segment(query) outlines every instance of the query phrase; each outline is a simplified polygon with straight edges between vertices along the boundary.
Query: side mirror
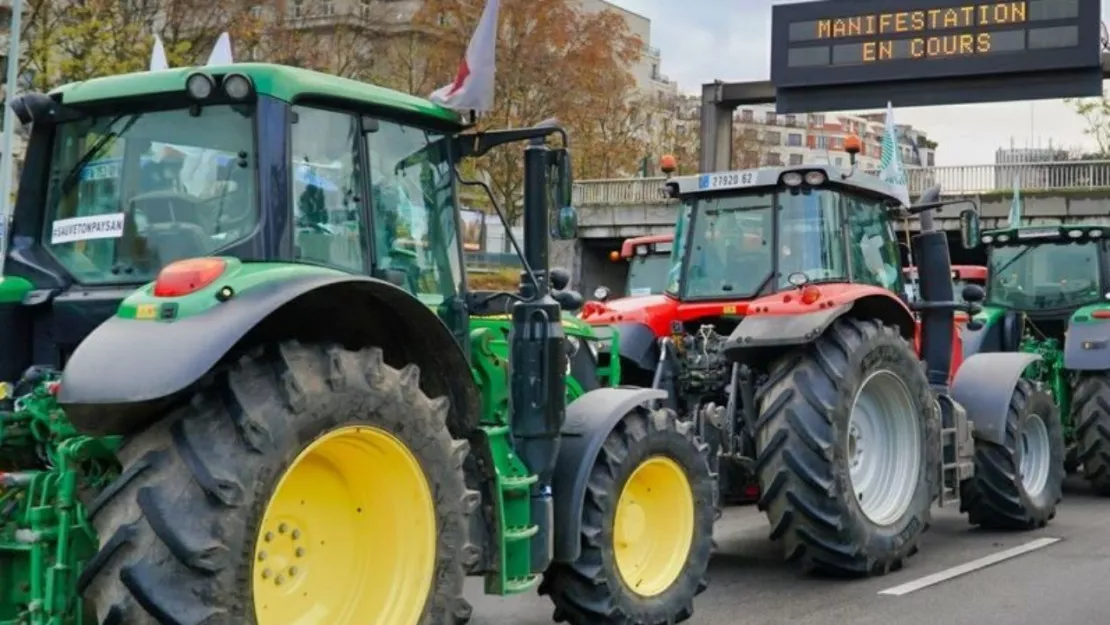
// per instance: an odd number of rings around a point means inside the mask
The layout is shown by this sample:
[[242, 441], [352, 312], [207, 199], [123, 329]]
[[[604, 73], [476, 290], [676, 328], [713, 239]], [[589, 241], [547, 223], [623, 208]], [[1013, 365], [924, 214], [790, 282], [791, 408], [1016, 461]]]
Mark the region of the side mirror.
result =
[[573, 183], [569, 151], [565, 147], [549, 151], [550, 165], [548, 177], [549, 195], [553, 205], [551, 231], [552, 237], [558, 240], [571, 240], [578, 237], [578, 218], [576, 209], [572, 206]]
[[12, 98], [9, 104], [21, 124], [26, 125], [36, 121], [44, 121], [53, 113], [57, 103], [47, 95], [35, 92], [30, 92]]
[[563, 290], [567, 288], [570, 283], [571, 278], [570, 274], [566, 269], [559, 267], [550, 268], [549, 277], [549, 283], [554, 290]]
[[961, 295], [964, 301], [973, 304], [982, 302], [985, 298], [985, 292], [983, 288], [976, 284], [968, 284], [963, 287]]
[[980, 240], [980, 225], [978, 212], [973, 208], [967, 208], [960, 212], [960, 225], [961, 241], [964, 248], [969, 250], [978, 247]]

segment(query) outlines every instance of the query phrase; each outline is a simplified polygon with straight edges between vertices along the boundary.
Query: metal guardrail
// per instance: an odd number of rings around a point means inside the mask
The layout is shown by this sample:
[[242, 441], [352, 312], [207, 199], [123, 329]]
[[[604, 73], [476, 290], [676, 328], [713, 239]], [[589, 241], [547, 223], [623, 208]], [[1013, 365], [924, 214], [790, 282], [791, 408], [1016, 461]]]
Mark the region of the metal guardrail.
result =
[[[938, 167], [907, 167], [911, 195], [918, 194], [938, 183], [946, 195], [975, 194], [997, 192], [1009, 193], [1017, 180], [1022, 191], [1054, 191], [1093, 189], [1110, 189], [1110, 160], [1100, 160]], [[659, 204], [662, 200], [662, 185], [664, 177], [578, 181], [574, 186], [574, 203], [579, 206], [607, 206], [649, 204]]]

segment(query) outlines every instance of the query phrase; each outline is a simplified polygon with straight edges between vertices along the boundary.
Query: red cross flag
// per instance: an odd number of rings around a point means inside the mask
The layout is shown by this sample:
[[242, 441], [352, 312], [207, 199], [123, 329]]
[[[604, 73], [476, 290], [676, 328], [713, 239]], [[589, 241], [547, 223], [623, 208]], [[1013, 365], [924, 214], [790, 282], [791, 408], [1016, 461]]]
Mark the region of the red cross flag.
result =
[[494, 97], [495, 57], [498, 28], [499, 0], [487, 0], [486, 4], [460, 66], [453, 82], [440, 88], [430, 95], [429, 99], [451, 109], [462, 111], [486, 112], [492, 110]]

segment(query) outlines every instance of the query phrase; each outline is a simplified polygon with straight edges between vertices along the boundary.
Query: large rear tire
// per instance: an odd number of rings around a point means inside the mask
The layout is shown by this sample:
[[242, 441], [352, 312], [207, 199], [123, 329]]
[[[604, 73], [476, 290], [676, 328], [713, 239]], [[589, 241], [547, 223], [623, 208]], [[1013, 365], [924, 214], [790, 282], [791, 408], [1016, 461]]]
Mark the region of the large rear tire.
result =
[[693, 599], [706, 588], [706, 573], [712, 548], [712, 530], [715, 517], [716, 479], [709, 467], [706, 446], [695, 437], [692, 423], [678, 420], [673, 411], [637, 409], [625, 416], [609, 434], [591, 470], [585, 498], [581, 532], [582, 553], [573, 564], [553, 564], [545, 574], [539, 592], [550, 596], [555, 605], [554, 620], [579, 625], [635, 625], [685, 622], [693, 613]]
[[462, 597], [465, 566], [477, 558], [477, 549], [468, 543], [468, 520], [480, 496], [465, 487], [462, 465], [468, 445], [451, 437], [446, 428], [447, 399], [428, 399], [419, 388], [419, 371], [413, 364], [398, 370], [384, 364], [380, 349], [353, 351], [285, 343], [246, 358], [219, 374], [187, 404], [127, 441], [120, 453], [124, 472], [88, 507], [102, 544], [79, 580], [80, 590], [94, 603], [101, 625], [279, 625], [313, 617], [330, 625], [434, 625], [462, 623], [471, 612]]
[[771, 538], [782, 542], [787, 560], [799, 561], [805, 570], [850, 576], [880, 575], [901, 568], [906, 558], [916, 552], [920, 537], [928, 525], [939, 461], [939, 412], [918, 357], [897, 330], [873, 320], [842, 318], [810, 345], [790, 353], [772, 365], [768, 382], [756, 393], [760, 416], [756, 428], [758, 452], [756, 466], [762, 493], [758, 504], [771, 521]]
[[1082, 465], [1084, 476], [1097, 494], [1110, 497], [1110, 375], [1104, 372], [1091, 375], [1085, 375], [1076, 386], [1073, 402], [1073, 415], [1076, 426], [1077, 450], [1077, 462]]
[[988, 529], [1025, 530], [1043, 527], [1055, 516], [1057, 505], [1062, 498], [1063, 483], [1066, 475], [1064, 468], [1065, 449], [1058, 409], [1049, 393], [1037, 389], [1027, 380], [1021, 379], [1015, 387], [1008, 409], [1003, 446], [976, 438], [974, 459], [975, 472], [973, 477], [961, 483], [961, 511], [966, 512], [970, 523]]

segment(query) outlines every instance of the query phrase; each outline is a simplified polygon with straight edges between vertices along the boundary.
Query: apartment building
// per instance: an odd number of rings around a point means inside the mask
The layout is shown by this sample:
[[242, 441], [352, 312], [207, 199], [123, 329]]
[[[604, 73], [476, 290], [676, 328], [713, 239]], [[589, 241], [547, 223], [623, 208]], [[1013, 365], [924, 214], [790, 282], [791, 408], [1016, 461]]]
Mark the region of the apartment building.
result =
[[[844, 147], [846, 137], [855, 136], [861, 140], [862, 148], [856, 160], [862, 169], [873, 170], [878, 168], [881, 156], [881, 146], [885, 128], [885, 112], [859, 115], [835, 114], [779, 115], [772, 104], [739, 108], [734, 123], [741, 151], [748, 153], [745, 161], [774, 166], [803, 164], [809, 162], [823, 162], [846, 167], [850, 158]], [[935, 165], [936, 144], [922, 131], [906, 124], [897, 124], [896, 130], [903, 163], [908, 167], [930, 167]]]
[[624, 20], [630, 34], [638, 37], [644, 44], [641, 58], [630, 70], [635, 78], [637, 86], [642, 93], [650, 97], [659, 98], [672, 98], [678, 95], [677, 83], [671, 80], [661, 72], [662, 58], [660, 49], [651, 46], [651, 20], [639, 14], [625, 9], [605, 0], [577, 0], [584, 12], [591, 13], [599, 13], [605, 11], [611, 11], [621, 16]]

